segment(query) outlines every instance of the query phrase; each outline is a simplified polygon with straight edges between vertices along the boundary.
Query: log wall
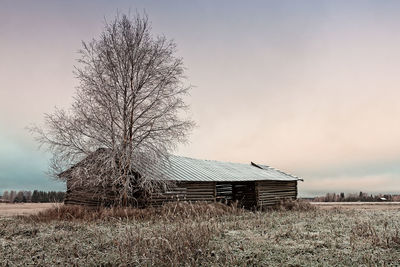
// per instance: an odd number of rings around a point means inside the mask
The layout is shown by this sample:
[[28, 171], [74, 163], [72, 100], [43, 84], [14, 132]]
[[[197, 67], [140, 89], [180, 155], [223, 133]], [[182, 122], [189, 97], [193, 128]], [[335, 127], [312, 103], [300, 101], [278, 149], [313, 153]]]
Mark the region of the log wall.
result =
[[86, 185], [76, 185], [72, 186], [67, 179], [67, 189], [64, 201], [64, 204], [69, 205], [82, 205], [90, 207], [109, 206], [115, 205], [117, 199], [119, 201], [119, 195], [113, 190], [111, 186], [104, 188], [100, 186]]
[[70, 205], [81, 205], [93, 207], [97, 207], [103, 205], [111, 204], [117, 196], [109, 192], [106, 193], [102, 192], [101, 193], [95, 189], [91, 188], [92, 189], [82, 188], [74, 188], [73, 190], [69, 189], [67, 190], [65, 199], [63, 204]]
[[187, 182], [180, 182], [182, 183], [177, 183], [176, 187], [170, 188], [170, 190], [166, 192], [160, 193], [156, 193], [151, 196], [150, 204], [153, 206], [158, 206], [168, 202], [175, 201], [200, 201], [211, 202], [215, 201], [215, 182], [199, 182], [195, 183]]
[[257, 206], [261, 208], [267, 206], [271, 206], [277, 204], [283, 200], [288, 199], [297, 199], [297, 181], [260, 181], [256, 183], [256, 188]]
[[[259, 181], [257, 182], [224, 183], [206, 182], [181, 182], [166, 192], [152, 194], [148, 203], [131, 203], [135, 206], [143, 206], [145, 205], [158, 206], [168, 202], [177, 201], [199, 201], [212, 202], [222, 200], [226, 203], [237, 201], [239, 206], [247, 208], [256, 207], [260, 208], [277, 204], [283, 200], [288, 199], [296, 199], [297, 195], [297, 181]], [[64, 203], [67, 205], [83, 205], [93, 207], [112, 205], [118, 197], [110, 191], [105, 191], [98, 188], [93, 188], [77, 187], [72, 190], [67, 183], [67, 191]]]

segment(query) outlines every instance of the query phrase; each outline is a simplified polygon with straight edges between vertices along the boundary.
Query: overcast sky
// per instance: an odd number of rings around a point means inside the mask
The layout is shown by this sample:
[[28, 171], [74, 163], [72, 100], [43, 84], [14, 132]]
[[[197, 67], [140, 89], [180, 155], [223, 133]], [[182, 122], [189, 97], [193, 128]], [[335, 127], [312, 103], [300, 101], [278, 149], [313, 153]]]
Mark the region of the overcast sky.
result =
[[50, 156], [38, 150], [34, 140], [24, 128], [32, 123], [42, 123], [44, 113], [52, 111], [56, 107], [69, 107], [77, 82], [72, 72], [82, 40], [96, 38], [103, 29], [104, 18], [113, 18], [117, 12], [141, 11], [146, 10], [152, 23], [154, 33], [166, 35], [178, 44], [178, 55], [184, 58], [188, 80], [194, 87], [189, 98], [192, 116], [198, 125], [189, 139], [189, 143], [180, 147], [175, 153], [189, 157], [248, 163], [252, 161], [269, 165], [302, 177], [305, 181], [300, 184], [300, 195], [308, 196], [329, 192], [400, 192], [400, 1], [143, 1], [0, 1], [0, 189], [64, 189], [63, 185], [50, 180], [45, 174]]

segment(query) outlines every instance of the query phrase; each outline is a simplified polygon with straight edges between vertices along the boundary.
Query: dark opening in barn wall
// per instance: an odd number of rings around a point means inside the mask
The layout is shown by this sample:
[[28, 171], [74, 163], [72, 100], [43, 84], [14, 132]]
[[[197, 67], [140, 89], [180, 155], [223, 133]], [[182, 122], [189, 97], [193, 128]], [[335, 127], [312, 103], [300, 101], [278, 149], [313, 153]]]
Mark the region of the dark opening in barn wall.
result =
[[230, 204], [233, 200], [232, 183], [216, 183], [216, 200], [223, 203]]
[[225, 183], [216, 183], [216, 200], [225, 203], [229, 204], [235, 202], [237, 202], [240, 207], [244, 207], [248, 208], [252, 207], [256, 205], [256, 201], [255, 182], [233, 182], [229, 183], [223, 182]]

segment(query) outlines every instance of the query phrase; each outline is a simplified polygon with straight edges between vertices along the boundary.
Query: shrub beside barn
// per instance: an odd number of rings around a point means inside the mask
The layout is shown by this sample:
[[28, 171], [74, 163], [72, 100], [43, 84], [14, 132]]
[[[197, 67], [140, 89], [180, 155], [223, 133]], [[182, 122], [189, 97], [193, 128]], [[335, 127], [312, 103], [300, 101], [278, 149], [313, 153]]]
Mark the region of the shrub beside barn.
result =
[[[211, 202], [218, 201], [228, 203], [236, 202], [241, 206], [247, 208], [255, 207], [260, 208], [274, 205], [283, 200], [297, 198], [298, 190], [297, 183], [302, 179], [265, 165], [256, 164], [252, 162], [248, 164], [196, 159], [171, 155], [168, 165], [166, 163], [158, 173], [162, 173], [163, 178], [173, 182], [167, 189], [161, 192], [151, 194], [144, 202], [133, 203], [133, 205], [144, 206], [148, 205], [157, 206], [167, 202], [176, 201], [202, 201]], [[110, 187], [96, 188], [92, 186], [72, 186], [70, 181], [75, 180], [71, 176], [75, 173], [68, 170], [59, 175], [67, 181], [67, 191], [65, 200], [65, 204], [93, 206], [109, 205], [113, 203], [118, 197]], [[78, 163], [75, 167], [80, 167]]]

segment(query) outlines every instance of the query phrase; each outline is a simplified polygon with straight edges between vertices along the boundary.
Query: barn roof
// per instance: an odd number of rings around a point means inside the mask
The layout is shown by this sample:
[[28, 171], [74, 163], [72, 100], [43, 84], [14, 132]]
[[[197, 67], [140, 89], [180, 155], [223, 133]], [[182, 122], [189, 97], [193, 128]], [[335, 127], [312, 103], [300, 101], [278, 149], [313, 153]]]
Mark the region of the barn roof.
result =
[[210, 160], [204, 160], [171, 155], [169, 161], [169, 163], [164, 165], [161, 171], [166, 179], [177, 181], [206, 182], [212, 181], [213, 182], [228, 182], [273, 180], [280, 181], [297, 181], [302, 179], [265, 165], [258, 165], [252, 162], [251, 164], [225, 162]]
[[[252, 162], [248, 164], [196, 159], [192, 158], [173, 155], [170, 155], [168, 161], [163, 164], [151, 165], [153, 164], [145, 164], [145, 166], [149, 171], [150, 176], [156, 176], [152, 179], [158, 179], [160, 175], [163, 179], [175, 181], [200, 182], [232, 182], [255, 181], [269, 180], [272, 181], [297, 181], [302, 179], [266, 165], [256, 164]], [[98, 149], [97, 151], [69, 169], [59, 174], [59, 177], [67, 177], [71, 170], [78, 166], [85, 165], [86, 160], [91, 160], [97, 158], [99, 154], [104, 153], [106, 149]]]

